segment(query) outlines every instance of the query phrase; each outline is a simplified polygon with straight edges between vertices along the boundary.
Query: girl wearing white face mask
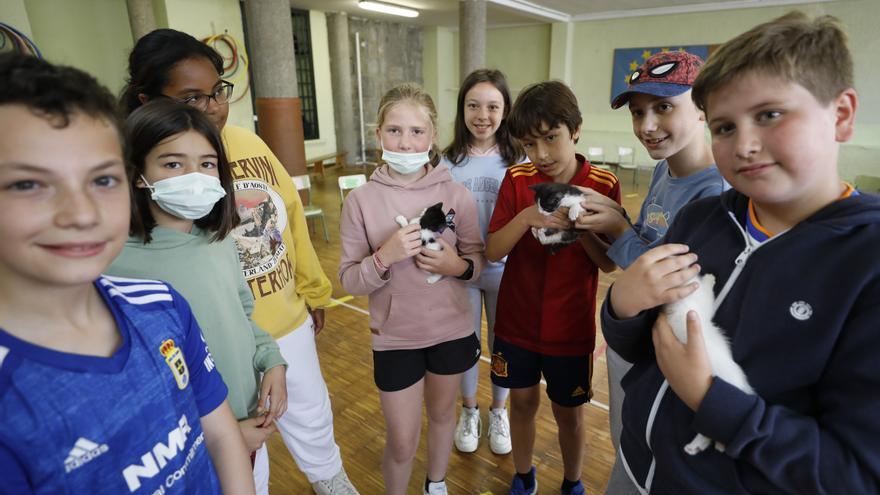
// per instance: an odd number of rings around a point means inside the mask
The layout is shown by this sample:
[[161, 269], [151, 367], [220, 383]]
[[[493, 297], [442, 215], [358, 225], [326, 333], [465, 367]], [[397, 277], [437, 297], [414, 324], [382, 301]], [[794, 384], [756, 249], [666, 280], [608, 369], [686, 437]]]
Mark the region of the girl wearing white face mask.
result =
[[[229, 233], [240, 224], [233, 197], [232, 178], [218, 130], [205, 114], [195, 108], [168, 100], [156, 100], [134, 111], [125, 124], [127, 173], [132, 192], [131, 236], [121, 254], [108, 270], [109, 275], [163, 280], [174, 286], [188, 301], [201, 327], [213, 358], [229, 390], [228, 398], [248, 448], [253, 453], [265, 448], [265, 439], [276, 430], [274, 422], [287, 408], [285, 363], [273, 338], [255, 324], [250, 317], [255, 302], [239, 267], [238, 251]], [[254, 228], [254, 249], [271, 240], [265, 228]], [[266, 218], [241, 218], [241, 227], [266, 225]]]
[[[382, 467], [387, 494], [412, 493], [408, 490], [413, 458], [419, 442], [422, 404], [426, 405], [428, 421], [428, 461], [424, 494], [446, 494], [445, 478], [455, 424], [455, 398], [462, 374], [476, 363], [481, 349], [475, 334], [465, 281], [477, 278], [485, 262], [475, 203], [467, 189], [453, 181], [450, 171], [440, 163], [434, 142], [436, 135], [436, 112], [431, 98], [414, 84], [404, 84], [389, 91], [380, 102], [377, 135], [386, 163], [372, 174], [370, 182], [352, 191], [345, 200], [340, 222], [342, 251], [339, 274], [343, 287], [352, 295], [369, 295], [370, 321], [374, 362], [374, 374], [388, 431]], [[446, 229], [439, 238], [443, 249], [438, 252], [422, 248], [419, 224], [399, 228], [394, 218], [401, 215], [409, 219], [419, 216], [423, 209], [442, 201], [444, 212], [454, 209], [455, 230]], [[436, 283], [428, 284], [423, 270], [445, 276]]]

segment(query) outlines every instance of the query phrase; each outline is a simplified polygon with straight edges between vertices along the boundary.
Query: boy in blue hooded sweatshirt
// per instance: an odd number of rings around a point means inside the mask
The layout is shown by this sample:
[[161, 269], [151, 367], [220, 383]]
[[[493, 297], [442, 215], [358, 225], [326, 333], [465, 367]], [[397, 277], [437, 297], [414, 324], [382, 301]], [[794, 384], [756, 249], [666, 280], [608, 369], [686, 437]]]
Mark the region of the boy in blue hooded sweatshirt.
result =
[[[705, 64], [693, 87], [694, 101], [707, 115], [717, 167], [733, 188], [717, 198], [700, 199], [684, 207], [665, 236], [667, 244], [648, 251], [622, 273], [610, 290], [602, 311], [603, 332], [610, 346], [635, 367], [623, 380], [625, 393], [620, 458], [635, 485], [632, 493], [874, 493], [880, 484], [880, 408], [880, 366], [876, 322], [880, 320], [880, 262], [870, 255], [880, 250], [880, 199], [858, 193], [838, 177], [838, 144], [851, 139], [858, 100], [852, 85], [852, 63], [845, 36], [833, 17], [811, 19], [797, 12], [756, 27], [723, 45]], [[734, 357], [756, 392], [749, 395], [713, 374], [695, 313], [688, 314], [687, 345], [676, 339], [658, 307], [689, 295], [698, 285], [691, 280], [699, 273], [716, 275], [714, 321], [728, 336]], [[722, 451], [712, 448], [692, 456], [682, 449], [698, 432], [727, 447]]]

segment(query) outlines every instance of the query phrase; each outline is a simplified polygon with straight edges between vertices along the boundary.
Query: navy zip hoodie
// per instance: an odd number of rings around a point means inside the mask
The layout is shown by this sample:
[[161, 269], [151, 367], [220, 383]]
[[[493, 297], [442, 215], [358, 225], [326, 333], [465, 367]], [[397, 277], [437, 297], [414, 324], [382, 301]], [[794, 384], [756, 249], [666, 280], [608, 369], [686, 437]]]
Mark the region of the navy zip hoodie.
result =
[[[666, 242], [687, 244], [697, 255], [703, 273], [716, 274], [715, 293], [722, 300], [713, 319], [731, 340], [733, 356], [745, 372], [757, 395], [749, 395], [716, 377], [698, 410], [694, 413], [671, 391], [656, 363], [650, 332], [659, 309], [644, 312], [631, 319], [617, 320], [606, 296], [601, 315], [603, 332], [608, 344], [634, 366], [622, 381], [625, 392], [621, 454], [631, 478], [645, 491], [655, 494], [708, 494], [724, 493], [867, 494], [880, 492], [880, 256], [880, 197], [863, 194], [836, 201], [805, 220], [754, 249], [748, 248], [743, 227], [749, 198], [731, 189], [719, 197], [700, 199], [682, 209], [666, 236]], [[699, 432], [726, 445], [725, 453], [712, 448], [691, 457], [682, 449]]]

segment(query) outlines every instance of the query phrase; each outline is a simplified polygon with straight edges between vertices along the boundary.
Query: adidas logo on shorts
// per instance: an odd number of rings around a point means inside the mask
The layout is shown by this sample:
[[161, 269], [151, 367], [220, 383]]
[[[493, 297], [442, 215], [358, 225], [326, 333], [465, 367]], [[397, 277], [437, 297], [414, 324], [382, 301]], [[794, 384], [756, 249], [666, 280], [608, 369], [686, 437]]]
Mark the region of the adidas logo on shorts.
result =
[[105, 444], [98, 444], [82, 437], [75, 442], [75, 445], [66, 458], [64, 463], [66, 472], [68, 473], [80, 467], [103, 454], [107, 452], [110, 448]]

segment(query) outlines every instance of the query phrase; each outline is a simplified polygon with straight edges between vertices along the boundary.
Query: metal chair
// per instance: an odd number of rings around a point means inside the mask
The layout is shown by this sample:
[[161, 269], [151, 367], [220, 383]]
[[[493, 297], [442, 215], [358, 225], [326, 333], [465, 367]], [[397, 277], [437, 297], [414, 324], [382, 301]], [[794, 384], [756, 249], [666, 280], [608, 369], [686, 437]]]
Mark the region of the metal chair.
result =
[[608, 170], [610, 168], [605, 160], [603, 148], [599, 147], [587, 147], [587, 158], [590, 164], [594, 165], [600, 168]]
[[338, 178], [339, 191], [340, 195], [340, 205], [344, 204], [345, 195], [345, 191], [357, 188], [367, 182], [367, 178], [365, 174], [354, 174], [352, 175], [345, 175]]
[[308, 201], [303, 204], [305, 219], [315, 218], [317, 217], [321, 219], [324, 234], [325, 242], [329, 242], [329, 236], [325, 216], [322, 208], [311, 205], [311, 184], [309, 174], [303, 175], [293, 176], [292, 179], [298, 192], [301, 190], [307, 190]]

